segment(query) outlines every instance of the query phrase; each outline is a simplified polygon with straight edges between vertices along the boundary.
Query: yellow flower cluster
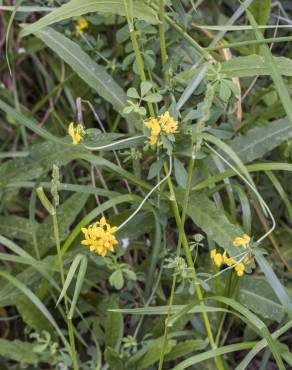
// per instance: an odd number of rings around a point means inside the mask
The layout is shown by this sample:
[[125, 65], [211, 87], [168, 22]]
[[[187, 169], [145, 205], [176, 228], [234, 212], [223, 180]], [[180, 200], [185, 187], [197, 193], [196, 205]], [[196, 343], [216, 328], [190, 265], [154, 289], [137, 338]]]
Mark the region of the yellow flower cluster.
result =
[[[215, 248], [210, 252], [210, 256], [214, 263], [217, 267], [222, 267], [220, 266], [225, 265], [229, 267], [234, 267], [234, 269], [239, 277], [243, 276], [244, 274], [246, 264], [248, 264], [253, 260], [248, 256], [246, 256], [243, 261], [239, 262], [232, 258], [227, 255], [227, 251], [226, 250], [222, 253], [217, 252]], [[238, 237], [233, 241], [233, 245], [237, 247], [242, 246], [246, 248], [250, 241], [250, 237], [246, 234], [244, 234], [243, 237]]]
[[83, 34], [84, 30], [88, 28], [89, 27], [89, 23], [88, 23], [87, 19], [83, 18], [80, 18], [76, 25], [76, 33], [78, 36], [82, 34]]
[[91, 225], [87, 228], [83, 228], [80, 230], [84, 233], [85, 239], [81, 241], [81, 244], [90, 246], [90, 251], [98, 254], [102, 256], [102, 257], [106, 256], [108, 251], [114, 252], [114, 246], [119, 243], [116, 238], [113, 234], [117, 231], [118, 227], [111, 227], [103, 216], [100, 220]]
[[76, 145], [77, 144], [82, 140], [85, 134], [85, 131], [82, 125], [80, 124], [76, 125], [76, 128], [75, 125], [72, 121], [69, 125], [68, 130], [68, 132], [72, 139], [72, 144]]
[[171, 117], [169, 112], [167, 111], [157, 119], [156, 118], [152, 118], [148, 120], [144, 121], [144, 125], [151, 130], [151, 135], [150, 133], [149, 141], [151, 145], [160, 144], [161, 142], [161, 136], [163, 132], [167, 134], [172, 134], [177, 132], [178, 124], [178, 122], [176, 121]]

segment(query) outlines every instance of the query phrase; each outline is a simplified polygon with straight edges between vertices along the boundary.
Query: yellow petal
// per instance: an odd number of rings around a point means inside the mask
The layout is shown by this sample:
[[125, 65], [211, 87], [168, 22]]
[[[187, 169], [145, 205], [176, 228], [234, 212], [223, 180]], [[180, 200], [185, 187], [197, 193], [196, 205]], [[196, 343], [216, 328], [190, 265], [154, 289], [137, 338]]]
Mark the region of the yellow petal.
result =
[[243, 239], [247, 245], [250, 241], [250, 239], [249, 235], [245, 234], [243, 235]]
[[233, 245], [236, 247], [240, 246], [244, 244], [244, 240], [240, 237], [238, 237], [233, 241]]
[[157, 136], [151, 135], [149, 139], [149, 141], [151, 145], [155, 145], [157, 142]]
[[110, 227], [109, 231], [111, 232], [109, 233], [115, 233], [118, 229], [119, 228], [115, 226], [111, 226], [113, 227]]
[[227, 251], [225, 250], [223, 254], [223, 262], [226, 264], [228, 264], [229, 257], [227, 255]]
[[216, 253], [216, 255], [214, 257], [214, 262], [217, 267], [220, 267], [221, 266], [223, 262], [223, 258], [221, 254], [220, 253]]
[[68, 131], [69, 135], [73, 138], [75, 133], [74, 124], [75, 123], [71, 122], [68, 127]]
[[238, 272], [237, 270], [237, 275], [238, 277], [242, 277], [244, 275], [244, 271], [243, 270], [239, 270]]
[[91, 245], [92, 243], [92, 241], [90, 240], [82, 240], [81, 243], [83, 245]]
[[216, 249], [212, 249], [210, 252], [210, 255], [211, 259], [214, 259], [215, 256], [217, 252], [216, 253]]
[[100, 219], [99, 223], [101, 227], [102, 225], [102, 227], [105, 226], [106, 226], [107, 222], [106, 223], [106, 219], [104, 216]]
[[245, 265], [242, 263], [237, 264], [235, 267], [234, 267], [237, 272], [240, 271], [244, 271], [245, 269]]

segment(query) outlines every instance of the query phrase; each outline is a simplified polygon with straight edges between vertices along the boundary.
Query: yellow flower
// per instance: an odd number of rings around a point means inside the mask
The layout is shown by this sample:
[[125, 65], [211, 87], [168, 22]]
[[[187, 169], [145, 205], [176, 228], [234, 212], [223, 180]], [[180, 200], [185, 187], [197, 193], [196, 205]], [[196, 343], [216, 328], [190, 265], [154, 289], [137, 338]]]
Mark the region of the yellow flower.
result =
[[118, 242], [116, 238], [113, 234], [117, 231], [118, 227], [111, 227], [103, 216], [100, 220], [91, 225], [87, 228], [83, 228], [80, 230], [84, 233], [85, 239], [81, 241], [81, 244], [90, 246], [90, 251], [94, 252], [104, 257], [108, 251], [114, 252], [114, 247]]
[[69, 125], [68, 130], [68, 132], [72, 139], [72, 144], [76, 145], [77, 144], [82, 140], [85, 134], [85, 131], [82, 125], [80, 124], [78, 124], [75, 128], [75, 125], [72, 121]]
[[75, 27], [76, 29], [76, 34], [79, 35], [83, 34], [84, 30], [88, 28], [89, 26], [89, 24], [87, 20], [88, 19], [82, 18], [81, 17]]
[[159, 119], [154, 118], [144, 121], [144, 125], [151, 130], [151, 133], [149, 137], [149, 141], [151, 145], [158, 144], [156, 143], [161, 143], [161, 138], [162, 132], [166, 133], [167, 134], [172, 134], [177, 132], [178, 124], [178, 122], [173, 119], [170, 115], [169, 112], [165, 112], [164, 114], [159, 117]]
[[234, 242], [233, 240], [233, 245], [236, 247], [242, 246], [246, 246], [250, 242], [250, 238], [247, 234], [243, 234], [243, 237], [239, 237], [235, 238]]
[[240, 263], [236, 265], [235, 266], [234, 268], [238, 276], [240, 277], [244, 275], [245, 267], [244, 263]]

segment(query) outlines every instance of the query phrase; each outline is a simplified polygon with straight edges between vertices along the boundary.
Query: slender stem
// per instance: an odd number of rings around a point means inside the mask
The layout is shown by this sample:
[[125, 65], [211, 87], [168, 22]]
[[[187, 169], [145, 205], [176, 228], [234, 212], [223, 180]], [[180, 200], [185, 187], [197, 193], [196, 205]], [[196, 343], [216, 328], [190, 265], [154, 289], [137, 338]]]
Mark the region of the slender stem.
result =
[[170, 80], [169, 77], [168, 73], [166, 69], [167, 61], [168, 57], [167, 54], [165, 36], [164, 17], [164, 0], [160, 0], [159, 5], [159, 16], [160, 22], [159, 26], [160, 42], [161, 58], [165, 85], [169, 85]]
[[164, 332], [163, 341], [160, 354], [159, 365], [158, 370], [162, 370], [163, 368], [164, 357], [166, 348], [167, 341], [168, 327], [168, 323], [170, 318], [172, 306], [173, 304], [175, 289], [177, 276], [174, 273], [173, 277], [171, 291], [169, 302], [168, 306], [167, 317], [165, 321], [165, 325]]
[[[60, 244], [60, 240], [58, 223], [57, 218], [56, 211], [52, 214], [53, 224], [54, 234], [56, 245], [57, 250], [59, 267], [62, 286], [63, 287], [65, 282], [63, 265], [61, 249]], [[74, 370], [79, 370], [78, 362], [76, 354], [76, 351], [74, 335], [72, 320], [66, 318], [67, 325], [69, 336], [70, 349], [72, 362], [73, 362], [73, 366]], [[66, 311], [66, 315], [68, 312], [68, 303], [67, 296], [65, 293], [64, 299]]]
[[164, 178], [159, 181], [148, 193], [144, 198], [137, 209], [119, 226], [118, 229], [119, 230], [125, 226], [141, 209], [145, 203], [154, 191], [159, 188], [161, 184], [167, 180], [170, 176], [172, 172], [172, 158], [170, 155], [169, 160], [169, 170]]
[[[142, 82], [147, 80], [146, 79], [146, 78], [142, 56], [140, 51], [137, 37], [137, 33], [135, 30], [134, 25], [134, 21], [133, 16], [131, 11], [131, 7], [132, 6], [128, 7], [128, 0], [124, 0], [124, 6], [127, 20], [129, 27], [129, 31], [133, 49], [134, 51], [138, 71]], [[155, 116], [154, 109], [152, 103], [148, 103], [148, 108], [151, 116], [153, 117]]]
[[[164, 18], [170, 26], [174, 28], [184, 39], [190, 43], [194, 48], [206, 61], [209, 61], [214, 58], [212, 58], [211, 54], [210, 54], [202, 47], [187, 33], [174, 21], [168, 16], [164, 14]], [[159, 8], [156, 4], [152, 3], [151, 6], [153, 9], [159, 12]]]
[[[191, 187], [191, 183], [195, 162], [195, 153], [191, 156], [189, 163], [187, 184], [183, 204], [182, 216], [180, 216], [178, 205], [176, 199], [174, 187], [170, 177], [167, 178], [167, 181], [171, 196], [171, 206], [176, 222], [179, 232], [179, 238], [177, 248], [177, 254], [179, 257], [181, 250], [181, 245], [183, 246], [189, 268], [193, 269], [194, 277], [196, 273], [186, 235], [184, 229], [184, 225], [187, 213], [189, 195]], [[173, 278], [171, 293], [169, 305], [168, 314], [166, 321], [166, 325], [164, 334], [164, 338], [160, 357], [159, 370], [162, 370], [165, 348], [167, 340], [168, 327], [167, 325], [170, 317], [172, 304], [173, 304], [176, 280], [176, 274]], [[212, 332], [211, 327], [207, 313], [203, 312], [202, 314], [205, 327], [212, 349], [216, 349], [216, 344]], [[195, 291], [200, 305], [204, 306], [204, 300], [200, 285], [195, 284]], [[224, 370], [224, 366], [220, 357], [215, 357], [215, 361], [216, 365], [219, 370]], [[165, 163], [165, 172], [168, 173], [167, 165]]]

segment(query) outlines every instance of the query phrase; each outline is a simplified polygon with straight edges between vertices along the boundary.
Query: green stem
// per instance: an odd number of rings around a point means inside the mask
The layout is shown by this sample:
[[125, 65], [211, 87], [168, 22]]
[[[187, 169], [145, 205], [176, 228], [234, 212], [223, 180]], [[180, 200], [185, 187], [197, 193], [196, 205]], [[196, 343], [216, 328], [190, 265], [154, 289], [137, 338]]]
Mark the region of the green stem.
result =
[[[55, 211], [52, 215], [53, 223], [54, 234], [56, 245], [57, 250], [60, 273], [60, 274], [62, 285], [63, 288], [65, 281], [63, 265], [62, 254], [60, 244], [60, 240], [58, 223], [57, 219], [56, 210]], [[70, 347], [71, 357], [73, 364], [73, 366], [74, 370], [79, 370], [78, 362], [76, 354], [76, 351], [74, 335], [72, 320], [66, 318], [66, 321], [68, 330]], [[64, 299], [66, 311], [66, 314], [68, 314], [68, 303], [67, 296], [65, 293]]]
[[[146, 78], [142, 56], [140, 51], [137, 36], [137, 32], [135, 31], [134, 24], [133, 16], [131, 10], [132, 9], [129, 9], [127, 0], [124, 0], [124, 6], [127, 20], [129, 28], [129, 31], [133, 49], [134, 51], [138, 71], [142, 82], [147, 80], [146, 79]], [[155, 115], [154, 109], [152, 103], [148, 103], [148, 108], [151, 116], [154, 117]]]
[[176, 283], [176, 275], [173, 276], [171, 291], [168, 307], [167, 317], [165, 321], [165, 325], [164, 332], [163, 341], [160, 354], [159, 365], [158, 370], [162, 370], [163, 369], [163, 365], [166, 347], [167, 342], [168, 328], [168, 323], [170, 318], [172, 305], [173, 305], [174, 296]]
[[[184, 229], [184, 223], [186, 218], [189, 194], [191, 187], [191, 183], [192, 177], [195, 161], [195, 155], [192, 155], [189, 164], [188, 174], [187, 187], [184, 198], [183, 205], [182, 217], [180, 217], [179, 208], [176, 199], [174, 187], [170, 177], [168, 177], [167, 181], [171, 196], [171, 206], [176, 222], [179, 231], [178, 252], [180, 255], [181, 248], [181, 244], [183, 246], [188, 266], [192, 269], [195, 277], [196, 272], [187, 239]], [[217, 348], [213, 335], [210, 323], [207, 312], [203, 312], [202, 314], [205, 327], [212, 350]], [[198, 299], [200, 305], [203, 306], [205, 305], [203, 295], [201, 288], [199, 284], [195, 284], [195, 292]], [[215, 362], [218, 370], [224, 370], [224, 366], [221, 357], [215, 357]], [[174, 287], [176, 279], [174, 275], [173, 281], [169, 307], [170, 305], [170, 308], [174, 298]], [[167, 337], [167, 323], [169, 315], [166, 322], [166, 327], [162, 349], [165, 352], [165, 348]], [[162, 370], [164, 352], [161, 351], [160, 366], [158, 370]], [[167, 163], [164, 167], [167, 174], [168, 172]]]
[[[202, 47], [187, 33], [174, 21], [168, 16], [164, 14], [164, 18], [170, 26], [176, 30], [186, 41], [190, 43], [194, 48], [206, 61], [210, 61], [211, 57], [212, 58], [210, 54]], [[156, 4], [152, 3], [151, 6], [153, 9], [159, 12], [159, 8]]]
[[165, 36], [164, 17], [164, 0], [160, 0], [159, 5], [159, 16], [160, 22], [159, 26], [160, 42], [161, 58], [165, 85], [169, 85], [170, 79], [169, 81], [169, 76], [167, 72], [166, 67], [168, 57], [167, 54]]

